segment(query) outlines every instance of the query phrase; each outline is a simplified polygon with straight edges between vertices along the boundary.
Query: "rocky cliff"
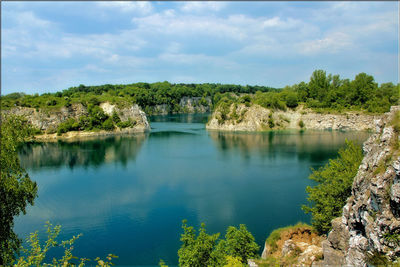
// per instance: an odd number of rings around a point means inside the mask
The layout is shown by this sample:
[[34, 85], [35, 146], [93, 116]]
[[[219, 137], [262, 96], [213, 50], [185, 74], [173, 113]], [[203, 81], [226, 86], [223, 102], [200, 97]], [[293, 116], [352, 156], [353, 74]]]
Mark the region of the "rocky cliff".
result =
[[170, 106], [166, 104], [151, 106], [146, 107], [145, 110], [148, 115], [164, 115], [174, 113], [204, 113], [211, 112], [212, 102], [210, 97], [182, 97], [178, 105], [177, 103], [175, 106]]
[[332, 221], [333, 228], [323, 245], [324, 265], [339, 265], [364, 266], [368, 264], [379, 265], [386, 265], [400, 256], [400, 141], [399, 137], [400, 127], [400, 105], [392, 108], [390, 112], [385, 114], [381, 119], [376, 121], [376, 132], [364, 143], [363, 148], [365, 155], [352, 186], [352, 193], [343, 209], [343, 215]]
[[253, 105], [249, 107], [243, 104], [233, 104], [228, 112], [224, 112], [220, 109], [216, 109], [206, 127], [207, 129], [214, 130], [239, 131], [259, 131], [271, 129], [303, 129], [334, 130], [373, 130], [374, 121], [382, 116], [377, 116], [361, 114], [354, 112], [346, 114], [320, 114], [301, 107], [295, 110], [279, 111], [275, 111], [264, 108], [258, 105]]
[[[73, 104], [68, 107], [62, 107], [58, 109], [45, 110], [25, 107], [16, 107], [6, 110], [1, 110], [2, 114], [11, 114], [23, 116], [34, 126], [44, 132], [51, 133], [55, 132], [59, 124], [70, 118], [74, 118], [78, 120], [80, 116], [87, 116], [88, 114], [87, 108], [81, 104]], [[122, 122], [130, 119], [136, 121], [135, 127], [124, 130], [126, 131], [145, 131], [150, 128], [146, 115], [139, 107], [138, 105], [133, 105], [128, 107], [120, 108], [107, 102], [100, 104], [100, 106], [106, 114], [111, 115], [115, 110], [120, 117]], [[88, 135], [88, 133], [81, 133], [84, 135]]]

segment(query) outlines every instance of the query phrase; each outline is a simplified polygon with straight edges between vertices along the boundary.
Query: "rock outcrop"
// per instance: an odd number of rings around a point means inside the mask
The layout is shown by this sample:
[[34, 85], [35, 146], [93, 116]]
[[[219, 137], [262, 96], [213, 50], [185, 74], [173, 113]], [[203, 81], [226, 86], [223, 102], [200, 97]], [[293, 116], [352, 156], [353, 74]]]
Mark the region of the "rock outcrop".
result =
[[327, 240], [323, 242], [324, 265], [335, 265], [366, 266], [370, 264], [387, 264], [400, 256], [400, 147], [399, 133], [400, 129], [400, 106], [391, 107], [391, 112], [385, 114], [381, 119], [376, 121], [376, 132], [364, 143], [363, 148], [365, 155], [352, 186], [352, 193], [343, 209], [342, 216], [331, 221], [333, 228], [329, 234]]
[[320, 114], [307, 109], [300, 107], [295, 110], [280, 111], [275, 111], [256, 105], [247, 106], [243, 104], [233, 104], [230, 109], [228, 114], [223, 114], [220, 109], [215, 110], [206, 128], [212, 130], [239, 131], [259, 131], [271, 129], [306, 129], [329, 130], [373, 130], [374, 121], [382, 116], [377, 116], [361, 114], [354, 112], [346, 114]]
[[153, 106], [149, 106], [144, 109], [148, 115], [161, 115], [181, 113], [204, 113], [211, 112], [212, 102], [210, 97], [182, 97], [179, 102], [174, 106], [170, 106], [166, 104], [162, 104]]
[[260, 260], [252, 260], [255, 266], [310, 266], [313, 264], [318, 263], [322, 257], [322, 243], [325, 239], [325, 238], [316, 234], [310, 226], [302, 225], [299, 226], [295, 226], [282, 229], [278, 229], [279, 234], [273, 242], [272, 246], [266, 241]]
[[[87, 108], [81, 104], [73, 104], [68, 107], [62, 107], [58, 109], [45, 110], [25, 107], [16, 107], [6, 110], [1, 110], [2, 114], [12, 114], [25, 117], [30, 124], [44, 132], [51, 133], [55, 132], [59, 124], [70, 118], [78, 119], [82, 116], [87, 116], [88, 114]], [[120, 108], [107, 102], [105, 103], [101, 103], [100, 106], [106, 114], [111, 115], [115, 110], [120, 117], [122, 122], [130, 119], [136, 122], [135, 127], [124, 130], [124, 132], [140, 132], [148, 130], [150, 127], [145, 113], [136, 104], [131, 106]], [[87, 132], [82, 132], [81, 135], [91, 135]]]

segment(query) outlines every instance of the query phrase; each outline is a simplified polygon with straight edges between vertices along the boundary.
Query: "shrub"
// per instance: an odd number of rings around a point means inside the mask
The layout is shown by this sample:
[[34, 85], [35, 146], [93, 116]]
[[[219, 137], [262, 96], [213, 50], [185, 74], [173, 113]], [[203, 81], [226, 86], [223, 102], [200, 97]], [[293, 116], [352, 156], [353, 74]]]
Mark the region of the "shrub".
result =
[[303, 121], [301, 119], [298, 124], [300, 128], [304, 128], [305, 125]]
[[[78, 258], [73, 256], [72, 252], [74, 248], [74, 242], [82, 235], [73, 236], [71, 239], [63, 241], [56, 241], [61, 229], [61, 225], [53, 226], [48, 222], [45, 223], [46, 230], [48, 237], [44, 244], [41, 245], [40, 242], [37, 231], [31, 234], [26, 240], [30, 247], [31, 248], [22, 248], [23, 256], [19, 257], [13, 265], [17, 267], [34, 266], [84, 266], [86, 262], [92, 260], [85, 258]], [[43, 263], [49, 250], [55, 247], [62, 247], [64, 250], [64, 254], [60, 259], [53, 258], [52, 263]], [[112, 254], [108, 254], [105, 261], [98, 258], [94, 259], [96, 266], [102, 266], [106, 267], [113, 265], [112, 259], [118, 257]]]
[[57, 135], [60, 135], [69, 131], [78, 130], [79, 130], [80, 125], [79, 124], [74, 118], [69, 118], [69, 119], [59, 124], [58, 128], [57, 129]]
[[123, 128], [134, 127], [136, 123], [136, 121], [133, 121], [129, 120], [127, 121], [122, 121], [118, 123], [117, 122], [117, 126], [120, 128]]
[[112, 119], [113, 118], [109, 118], [107, 119], [102, 123], [102, 127], [101, 128], [108, 131], [112, 131], [115, 127], [113, 122]]
[[247, 263], [247, 259], [257, 256], [259, 246], [254, 242], [254, 238], [244, 225], [240, 225], [239, 230], [231, 225], [228, 229], [224, 239], [218, 241], [219, 233], [211, 235], [206, 234], [204, 222], [199, 229], [199, 233], [196, 237], [196, 232], [193, 228], [186, 225], [186, 220], [184, 220], [182, 227], [184, 232], [181, 236], [182, 245], [178, 252], [180, 266], [222, 266], [226, 265], [231, 266], [232, 262], [240, 263], [240, 267], [243, 263]]
[[346, 139], [346, 147], [339, 150], [339, 156], [333, 160], [329, 160], [329, 163], [317, 170], [313, 170], [313, 171], [309, 178], [318, 183], [314, 187], [308, 186], [306, 190], [308, 194], [309, 205], [303, 205], [302, 208], [306, 213], [312, 213], [312, 226], [321, 234], [326, 234], [331, 228], [331, 220], [341, 215], [342, 209], [345, 204], [346, 200], [351, 194], [351, 188], [353, 181], [363, 157], [361, 147]]
[[286, 96], [286, 105], [287, 107], [294, 108], [298, 106], [298, 101], [297, 94], [294, 92], [288, 92]]

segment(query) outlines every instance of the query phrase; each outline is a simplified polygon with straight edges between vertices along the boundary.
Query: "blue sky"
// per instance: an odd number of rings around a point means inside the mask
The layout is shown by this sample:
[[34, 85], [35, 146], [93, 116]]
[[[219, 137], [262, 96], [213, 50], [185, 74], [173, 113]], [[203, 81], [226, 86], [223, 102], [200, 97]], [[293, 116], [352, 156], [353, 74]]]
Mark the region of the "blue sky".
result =
[[324, 69], [329, 73], [338, 74], [343, 78], [353, 79], [356, 74], [364, 72], [374, 76], [377, 82], [399, 82], [399, 35], [399, 2], [394, 2], [2, 2], [1, 54], [2, 74], [2, 95], [14, 92], [38, 93], [53, 92], [81, 84], [90, 85], [142, 82], [168, 81], [175, 83], [201, 83], [205, 82], [262, 85], [280, 87], [308, 80], [314, 69]]

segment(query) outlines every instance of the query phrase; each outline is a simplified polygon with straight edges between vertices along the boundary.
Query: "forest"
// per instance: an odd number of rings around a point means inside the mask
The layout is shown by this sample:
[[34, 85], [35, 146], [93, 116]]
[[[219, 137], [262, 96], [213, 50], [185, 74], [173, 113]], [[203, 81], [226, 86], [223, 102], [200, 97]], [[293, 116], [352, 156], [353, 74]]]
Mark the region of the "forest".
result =
[[375, 82], [374, 77], [365, 73], [358, 73], [353, 80], [347, 79], [341, 79], [339, 75], [328, 74], [323, 70], [314, 70], [308, 82], [303, 82], [282, 88], [276, 88], [265, 86], [260, 86], [206, 83], [200, 84], [174, 84], [167, 82], [145, 83], [141, 82], [123, 85], [113, 85], [109, 84], [97, 86], [89, 86], [81, 85], [69, 88], [60, 92], [29, 95], [22, 93], [12, 93], [1, 97], [1, 105], [2, 109], [16, 106], [47, 109], [67, 107], [73, 103], [81, 103], [86, 106], [91, 105], [97, 105], [102, 102], [108, 101], [119, 106], [138, 104], [150, 116], [152, 106], [166, 104], [171, 113], [183, 112], [178, 103], [184, 97], [202, 97], [200, 103], [207, 104], [205, 97], [210, 97], [215, 108], [221, 100], [225, 102], [234, 100], [241, 96], [249, 95], [249, 97], [241, 98], [242, 102], [251, 102], [269, 108], [279, 109], [294, 108], [300, 104], [315, 110], [328, 110], [336, 112], [355, 110], [370, 113], [381, 113], [389, 111], [390, 106], [398, 104], [399, 98], [400, 84], [395, 85], [391, 82], [379, 84]]

